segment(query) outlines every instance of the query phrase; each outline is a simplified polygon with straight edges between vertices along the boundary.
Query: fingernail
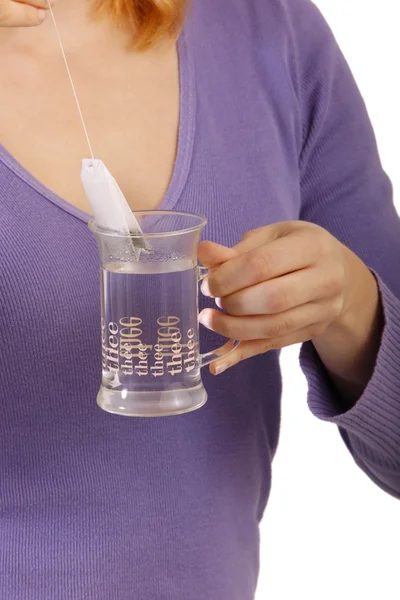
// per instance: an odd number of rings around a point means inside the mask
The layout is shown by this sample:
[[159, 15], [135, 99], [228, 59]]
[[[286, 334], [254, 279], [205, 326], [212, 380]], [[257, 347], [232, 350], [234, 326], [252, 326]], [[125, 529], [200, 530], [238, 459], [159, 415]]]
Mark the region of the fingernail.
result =
[[205, 279], [202, 283], [200, 288], [203, 295], [206, 296], [210, 297], [211, 295], [208, 282], [208, 279]]
[[199, 322], [206, 327], [209, 327], [210, 323], [210, 319], [208, 313], [204, 311], [202, 311], [199, 315]]
[[218, 308], [222, 309], [222, 299], [220, 298], [216, 298], [215, 300], [215, 304], [216, 304]]
[[218, 375], [222, 373], [228, 369], [229, 365], [228, 363], [222, 363], [215, 366], [215, 374]]
[[43, 22], [46, 18], [46, 11], [43, 9], [38, 9], [37, 13], [39, 21]]

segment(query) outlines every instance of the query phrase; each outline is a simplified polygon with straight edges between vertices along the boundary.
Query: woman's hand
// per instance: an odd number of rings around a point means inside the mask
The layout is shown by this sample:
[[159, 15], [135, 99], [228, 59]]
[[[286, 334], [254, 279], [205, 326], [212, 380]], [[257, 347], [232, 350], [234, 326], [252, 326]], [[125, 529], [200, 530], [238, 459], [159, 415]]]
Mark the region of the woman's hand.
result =
[[[228, 338], [240, 340], [240, 345], [229, 356], [214, 363], [212, 369], [214, 373], [219, 373], [241, 361], [255, 355], [305, 341], [326, 338], [324, 349], [329, 347], [329, 360], [335, 366], [336, 352], [339, 357], [345, 352], [342, 345], [331, 349], [333, 339], [343, 341], [336, 333], [347, 328], [352, 336], [351, 322], [358, 319], [364, 331], [369, 332], [379, 301], [377, 284], [373, 275], [361, 260], [327, 231], [317, 225], [300, 221], [291, 221], [271, 225], [247, 233], [238, 245], [231, 249], [209, 242], [203, 242], [199, 247], [199, 260], [210, 268], [210, 275], [202, 284], [202, 294], [216, 298], [216, 303], [224, 312], [212, 309], [204, 309], [200, 315], [200, 323]], [[334, 334], [327, 336], [334, 324]]]
[[28, 27], [40, 25], [45, 20], [47, 11], [49, 7], [47, 0], [0, 0], [0, 27]]

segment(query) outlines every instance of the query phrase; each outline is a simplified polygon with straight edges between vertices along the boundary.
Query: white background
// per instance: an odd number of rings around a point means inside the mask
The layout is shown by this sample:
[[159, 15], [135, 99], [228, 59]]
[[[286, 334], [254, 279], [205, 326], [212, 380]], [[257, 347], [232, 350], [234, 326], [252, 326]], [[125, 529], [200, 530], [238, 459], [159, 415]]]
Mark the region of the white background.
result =
[[[400, 502], [376, 487], [354, 464], [334, 426], [318, 421], [309, 413], [306, 403], [306, 382], [298, 366], [298, 346], [283, 351], [282, 360], [284, 384], [282, 432], [280, 446], [273, 467], [272, 493], [261, 528], [261, 569], [257, 600], [400, 600]], [[400, 159], [397, 146], [400, 139], [400, 74], [398, 58], [400, 51], [396, 0], [315, 0], [331, 27], [351, 67], [366, 102], [377, 137], [383, 164], [394, 184], [396, 206], [400, 210]]]

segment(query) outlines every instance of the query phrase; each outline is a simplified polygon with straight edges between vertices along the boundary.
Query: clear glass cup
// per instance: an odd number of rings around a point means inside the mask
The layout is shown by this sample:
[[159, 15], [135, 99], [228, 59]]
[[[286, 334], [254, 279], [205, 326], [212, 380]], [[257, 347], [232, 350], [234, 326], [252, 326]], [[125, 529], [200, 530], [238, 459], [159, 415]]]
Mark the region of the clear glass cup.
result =
[[100, 253], [101, 279], [102, 382], [97, 397], [97, 404], [107, 412], [130, 416], [163, 416], [181, 414], [200, 408], [207, 400], [207, 394], [201, 379], [201, 368], [233, 350], [238, 342], [232, 342], [214, 352], [201, 355], [199, 347], [198, 304], [198, 282], [207, 275], [207, 270], [197, 265], [197, 248], [201, 233], [207, 221], [203, 216], [189, 213], [164, 211], [134, 212], [144, 236], [118, 233], [98, 228], [93, 220], [88, 224], [96, 238]]

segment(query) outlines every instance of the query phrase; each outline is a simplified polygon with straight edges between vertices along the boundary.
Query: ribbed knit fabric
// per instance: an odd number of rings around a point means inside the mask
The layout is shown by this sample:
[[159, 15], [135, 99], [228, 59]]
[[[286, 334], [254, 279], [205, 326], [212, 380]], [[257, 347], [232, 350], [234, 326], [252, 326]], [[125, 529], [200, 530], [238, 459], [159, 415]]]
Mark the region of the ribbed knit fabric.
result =
[[[0, 146], [0, 600], [252, 600], [259, 570], [259, 525], [270, 491], [271, 462], [278, 443], [281, 385], [277, 351], [254, 358], [215, 378], [203, 372], [210, 400], [200, 411], [174, 418], [132, 419], [106, 414], [95, 405], [101, 367], [98, 253], [87, 225], [88, 217], [42, 186]], [[308, 0], [193, 0], [190, 15], [179, 43], [181, 82], [181, 118], [178, 154], [173, 177], [162, 207], [205, 213], [210, 221], [203, 237], [231, 246], [247, 231], [273, 222], [299, 218], [319, 223], [358, 253], [379, 278], [387, 323], [374, 375], [358, 405], [344, 415], [311, 343], [303, 347], [301, 361], [309, 382], [309, 404], [316, 416], [336, 423], [359, 466], [386, 491], [400, 495], [400, 271], [400, 223], [393, 205], [390, 184], [381, 167], [371, 126], [351, 74], [322, 16]], [[203, 329], [201, 343], [205, 351], [218, 347], [221, 338]], [[212, 304], [202, 297], [202, 307]]]
[[340, 400], [327, 379], [324, 367], [311, 342], [303, 345], [300, 356], [301, 365], [307, 377], [309, 386], [309, 406], [314, 415], [320, 418], [337, 424], [341, 429], [342, 435], [357, 463], [372, 479], [388, 492], [400, 498], [400, 428], [399, 424], [400, 394], [399, 368], [400, 364], [400, 303], [382, 282], [378, 278], [384, 307], [386, 324], [373, 376], [355, 407], [343, 414], [340, 409]]

